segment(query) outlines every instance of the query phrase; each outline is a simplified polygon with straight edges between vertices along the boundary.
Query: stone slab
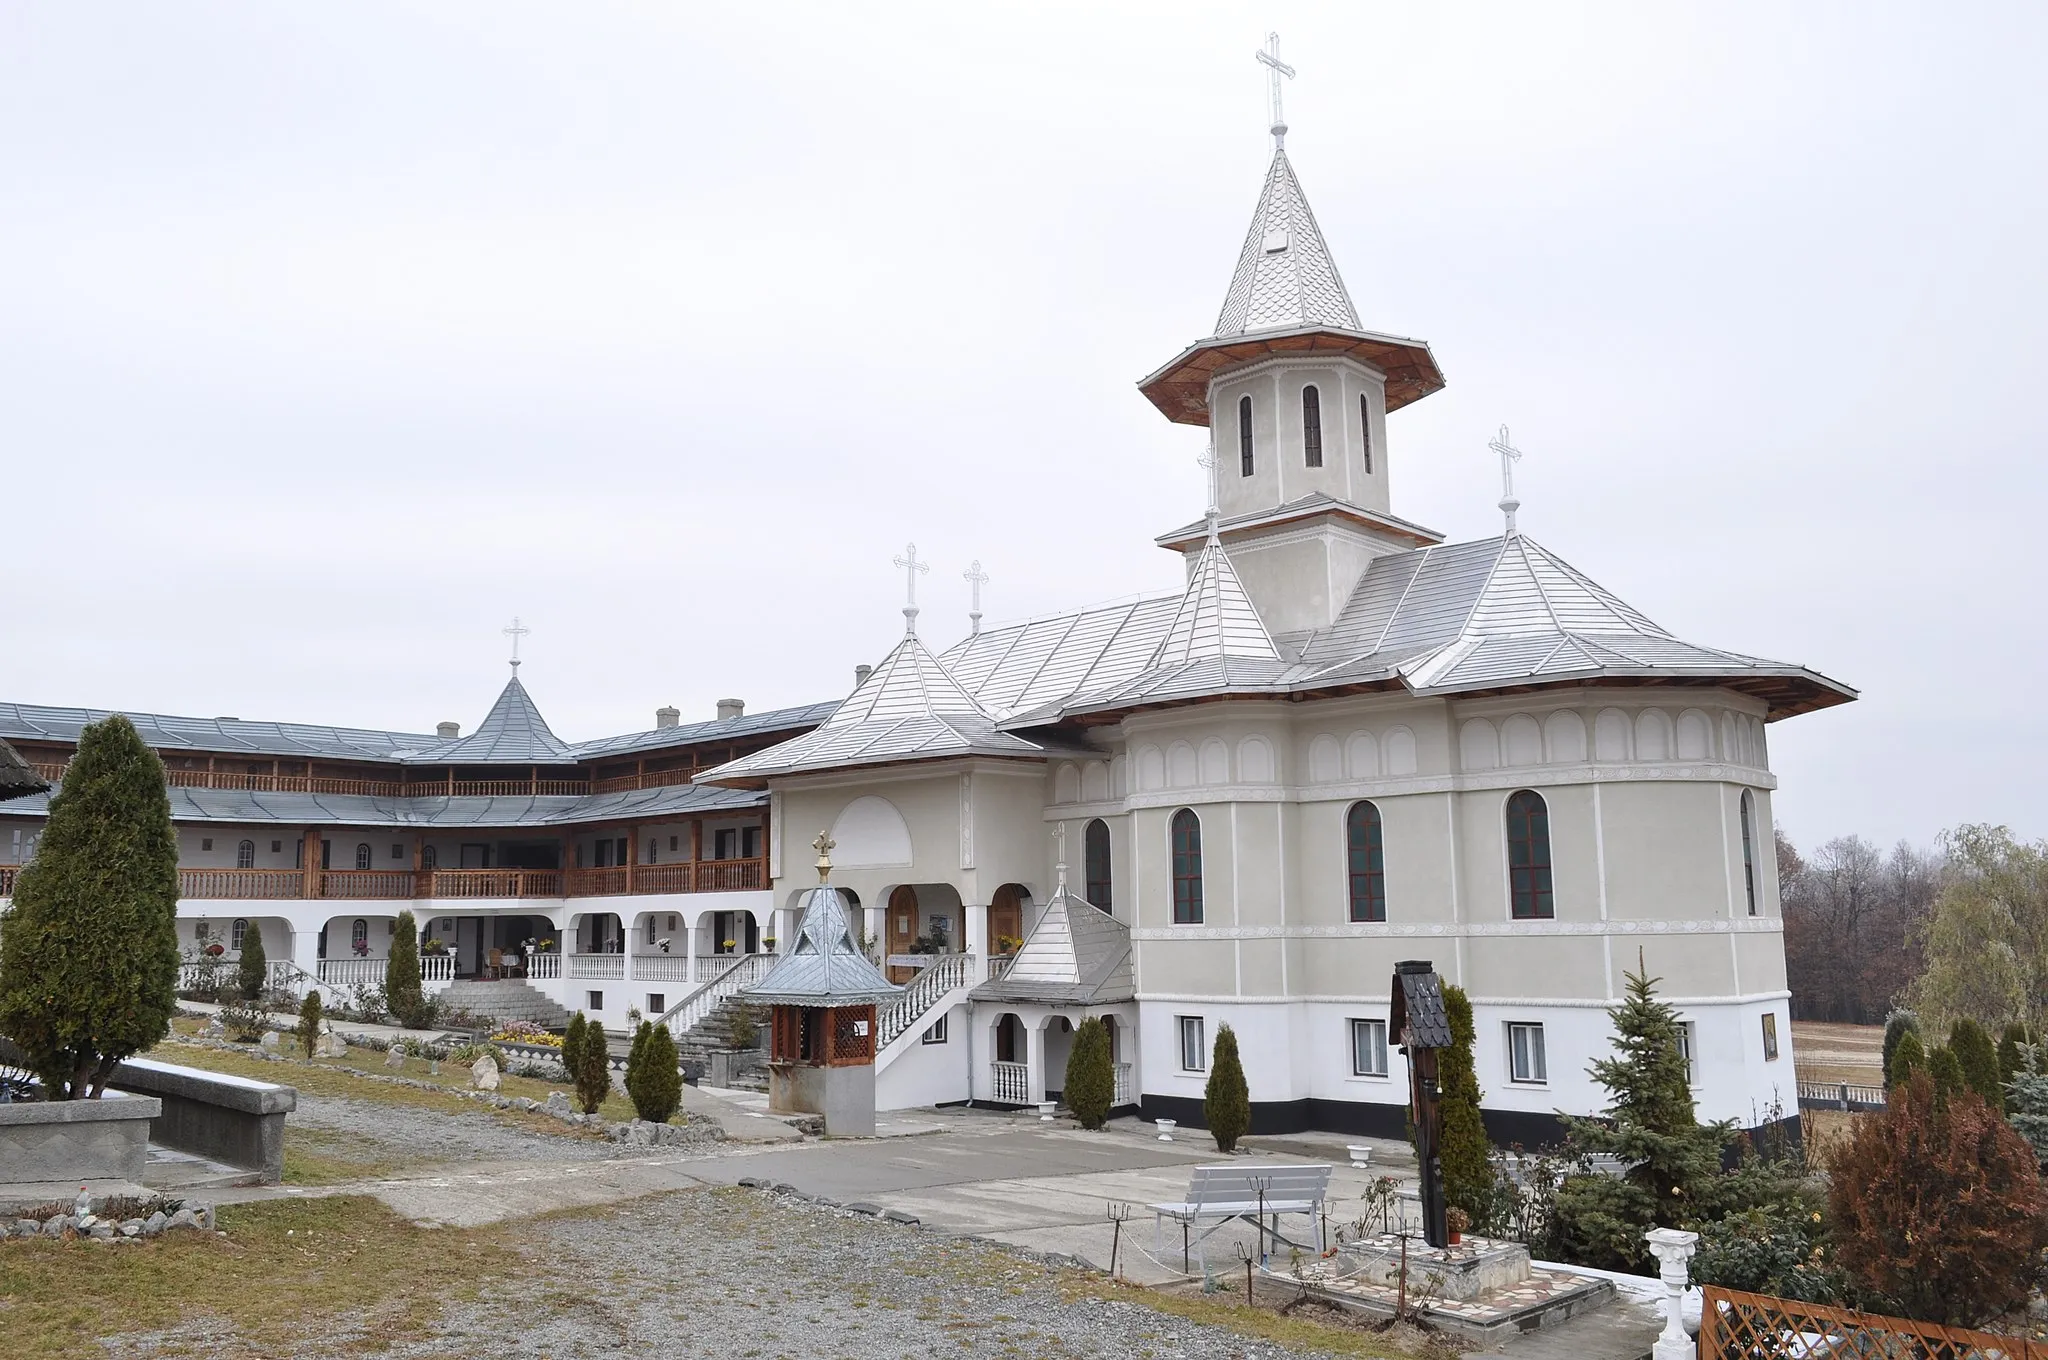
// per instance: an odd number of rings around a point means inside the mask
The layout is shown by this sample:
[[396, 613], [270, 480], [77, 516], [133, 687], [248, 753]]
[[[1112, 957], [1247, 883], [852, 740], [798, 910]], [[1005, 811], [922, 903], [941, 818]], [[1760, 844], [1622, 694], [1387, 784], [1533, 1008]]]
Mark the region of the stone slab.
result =
[[77, 1184], [99, 1179], [139, 1182], [143, 1177], [151, 1121], [160, 1115], [163, 1105], [155, 1098], [112, 1092], [97, 1100], [15, 1103], [0, 1105], [0, 1183], [69, 1182], [75, 1196]]

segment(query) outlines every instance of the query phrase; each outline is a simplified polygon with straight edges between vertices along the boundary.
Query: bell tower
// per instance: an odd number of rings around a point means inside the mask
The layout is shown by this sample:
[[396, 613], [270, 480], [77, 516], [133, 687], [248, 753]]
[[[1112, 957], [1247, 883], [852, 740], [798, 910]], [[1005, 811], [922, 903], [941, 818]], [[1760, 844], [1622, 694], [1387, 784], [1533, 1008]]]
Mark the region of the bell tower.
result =
[[[1280, 85], [1294, 70], [1280, 62], [1276, 34], [1256, 57], [1269, 69], [1274, 153], [1214, 331], [1140, 383], [1141, 391], [1171, 420], [1212, 429], [1221, 540], [1268, 627], [1277, 635], [1328, 626], [1373, 557], [1439, 542], [1442, 536], [1391, 513], [1386, 416], [1445, 385], [1427, 343], [1364, 329], [1285, 150]], [[1193, 558], [1206, 542], [1206, 526], [1194, 523], [1157, 540]]]

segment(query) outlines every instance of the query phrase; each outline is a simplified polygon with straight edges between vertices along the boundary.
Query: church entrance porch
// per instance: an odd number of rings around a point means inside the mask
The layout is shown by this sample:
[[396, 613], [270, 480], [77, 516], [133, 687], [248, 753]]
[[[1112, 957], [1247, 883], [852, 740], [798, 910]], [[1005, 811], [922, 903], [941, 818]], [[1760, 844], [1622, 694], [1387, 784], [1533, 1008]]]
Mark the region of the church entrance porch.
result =
[[890, 981], [901, 985], [909, 982], [938, 955], [961, 953], [965, 948], [965, 911], [957, 891], [943, 883], [897, 885], [890, 893], [884, 915], [885, 971]]

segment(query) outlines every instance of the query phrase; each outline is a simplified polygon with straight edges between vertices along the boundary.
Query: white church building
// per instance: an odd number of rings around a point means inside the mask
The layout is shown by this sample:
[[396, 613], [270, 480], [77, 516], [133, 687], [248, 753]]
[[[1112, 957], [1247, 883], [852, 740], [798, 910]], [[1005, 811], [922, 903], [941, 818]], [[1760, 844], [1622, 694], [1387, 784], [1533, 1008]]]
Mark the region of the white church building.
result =
[[[685, 726], [667, 709], [652, 731], [573, 744], [554, 736], [516, 675], [470, 737], [130, 715], [167, 760], [183, 858], [181, 926], [188, 949], [233, 951], [257, 919], [280, 982], [333, 989], [380, 979], [400, 909], [418, 919], [429, 987], [517, 986], [621, 1028], [630, 1007], [685, 1031], [762, 977], [793, 928], [816, 834], [830, 833], [834, 875], [903, 996], [878, 1014], [876, 1093], [882, 1109], [967, 1101], [1025, 1105], [1057, 1094], [1073, 1026], [1089, 1014], [1112, 1020], [1120, 1106], [1196, 1125], [1217, 1028], [1238, 1034], [1257, 1129], [1402, 1134], [1407, 1074], [1385, 1022], [1395, 962], [1425, 958], [1472, 997], [1487, 1126], [1497, 1141], [1551, 1142], [1558, 1112], [1595, 1113], [1605, 1102], [1586, 1069], [1610, 1050], [1607, 1012], [1640, 959], [1683, 1015], [1700, 1115], [1751, 1127], [1797, 1115], [1766, 725], [1856, 697], [1816, 671], [1681, 640], [1517, 530], [1510, 490], [1502, 536], [1457, 544], [1394, 513], [1389, 416], [1444, 385], [1427, 344], [1364, 328], [1280, 142], [1215, 326], [1139, 385], [1165, 418], [1213, 432], [1212, 507], [1155, 540], [1187, 561], [1184, 591], [991, 628], [935, 652], [917, 635], [914, 597], [901, 640], [846, 698]], [[0, 735], [56, 780], [87, 711], [0, 704]], [[44, 799], [0, 803], [0, 898], [33, 845]]]

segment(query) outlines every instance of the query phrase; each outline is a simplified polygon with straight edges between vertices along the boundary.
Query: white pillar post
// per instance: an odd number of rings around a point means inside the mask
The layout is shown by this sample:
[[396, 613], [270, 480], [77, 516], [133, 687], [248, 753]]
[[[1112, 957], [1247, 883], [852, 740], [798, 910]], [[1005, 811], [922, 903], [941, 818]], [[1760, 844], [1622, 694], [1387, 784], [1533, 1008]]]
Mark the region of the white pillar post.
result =
[[1025, 1030], [1027, 1049], [1026, 1059], [1027, 1069], [1027, 1098], [1030, 1103], [1035, 1104], [1045, 1101], [1046, 1079], [1046, 1055], [1047, 1033], [1045, 1029], [1037, 1026], [1027, 1026]]
[[960, 947], [964, 951], [985, 960], [989, 955], [991, 942], [988, 931], [988, 905], [963, 904], [962, 913], [964, 917]]
[[1689, 1263], [1700, 1241], [1698, 1233], [1668, 1228], [1658, 1228], [1646, 1233], [1646, 1240], [1659, 1265], [1659, 1277], [1666, 1289], [1666, 1322], [1653, 1348], [1653, 1360], [1694, 1360], [1697, 1345], [1684, 1329], [1682, 1312], [1683, 1296], [1689, 1282]]

